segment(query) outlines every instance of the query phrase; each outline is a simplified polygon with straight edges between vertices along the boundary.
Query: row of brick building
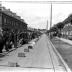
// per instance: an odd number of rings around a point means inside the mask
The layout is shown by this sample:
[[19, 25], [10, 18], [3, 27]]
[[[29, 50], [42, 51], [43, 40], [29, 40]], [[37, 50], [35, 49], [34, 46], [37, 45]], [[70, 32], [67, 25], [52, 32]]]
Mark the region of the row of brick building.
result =
[[2, 30], [6, 30], [7, 29], [16, 33], [23, 32], [27, 30], [27, 23], [22, 19], [21, 18], [21, 17], [16, 15], [16, 13], [14, 13], [11, 11], [9, 10], [11, 9], [7, 9], [4, 7], [0, 6], [0, 27]]

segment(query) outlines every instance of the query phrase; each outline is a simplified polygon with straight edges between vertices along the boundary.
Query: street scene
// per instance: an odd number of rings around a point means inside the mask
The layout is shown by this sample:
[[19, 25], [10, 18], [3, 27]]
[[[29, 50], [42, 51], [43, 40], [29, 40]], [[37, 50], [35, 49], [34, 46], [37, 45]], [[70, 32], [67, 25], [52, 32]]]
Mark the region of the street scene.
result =
[[17, 70], [32, 72], [72, 72], [72, 12], [71, 8], [72, 6], [72, 2], [63, 2], [65, 3], [61, 2], [55, 1], [57, 2], [51, 1], [52, 2], [44, 1], [8, 1], [1, 1], [0, 4], [0, 71], [5, 71], [9, 72], [14, 71], [12, 72], [17, 72]]
[[[54, 72], [55, 69], [55, 72], [62, 71], [62, 72], [66, 72], [66, 71], [65, 67], [63, 63], [54, 51], [51, 45], [47, 36], [48, 35], [43, 34], [37, 42], [34, 41], [38, 40], [36, 38], [35, 40], [30, 42], [31, 44], [31, 42], [35, 42], [34, 46], [33, 45], [33, 49], [29, 49], [29, 52], [24, 52], [25, 49], [28, 49], [28, 45], [25, 45], [21, 47], [16, 50], [11, 52], [8, 54], [3, 58], [1, 58], [1, 61], [0, 66], [9, 66], [7, 67], [17, 66], [21, 68], [38, 68], [43, 69], [41, 68], [46, 69], [48, 69], [49, 72]], [[19, 53], [21, 53], [25, 54], [25, 58], [24, 55], [22, 56], [18, 56]], [[30, 43], [29, 45], [31, 45]]]

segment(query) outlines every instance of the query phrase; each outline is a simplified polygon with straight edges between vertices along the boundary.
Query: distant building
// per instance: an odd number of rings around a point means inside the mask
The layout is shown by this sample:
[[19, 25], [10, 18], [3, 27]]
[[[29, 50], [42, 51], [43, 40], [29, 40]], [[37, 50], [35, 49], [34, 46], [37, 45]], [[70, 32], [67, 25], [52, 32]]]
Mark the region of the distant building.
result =
[[40, 29], [38, 30], [42, 33], [44, 33], [48, 30], [44, 29]]

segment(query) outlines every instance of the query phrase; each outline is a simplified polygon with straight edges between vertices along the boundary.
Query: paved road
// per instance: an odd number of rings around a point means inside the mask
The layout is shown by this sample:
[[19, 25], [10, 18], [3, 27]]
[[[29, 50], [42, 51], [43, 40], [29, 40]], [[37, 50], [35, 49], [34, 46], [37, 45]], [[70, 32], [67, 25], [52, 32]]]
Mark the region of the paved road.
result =
[[62, 63], [59, 59], [57, 55], [55, 54], [54, 50], [53, 50], [48, 38], [44, 33], [39, 40], [33, 47], [33, 49], [32, 49], [28, 52], [25, 53], [26, 57], [18, 57], [18, 53], [23, 52], [24, 52], [24, 48], [27, 48], [28, 45], [24, 45], [23, 47], [19, 48], [18, 49], [14, 51], [9, 54], [7, 54], [9, 55], [3, 58], [2, 59], [1, 57], [2, 61], [0, 61], [0, 65], [8, 65], [8, 63], [13, 62], [11, 63], [15, 62], [13, 63], [18, 63], [19, 66], [23, 68], [39, 68], [48, 69], [49, 71], [50, 72], [50, 71], [53, 72], [59, 72], [60, 71], [65, 72], [65, 69]]

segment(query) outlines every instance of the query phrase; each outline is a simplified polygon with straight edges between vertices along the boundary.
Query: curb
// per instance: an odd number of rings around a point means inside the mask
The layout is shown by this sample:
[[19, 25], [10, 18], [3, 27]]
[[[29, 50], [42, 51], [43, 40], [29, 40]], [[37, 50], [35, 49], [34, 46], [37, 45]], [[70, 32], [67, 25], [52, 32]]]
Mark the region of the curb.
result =
[[9, 53], [17, 49], [18, 48], [14, 49], [13, 49], [5, 53], [0, 53], [1, 55], [5, 56]]
[[51, 43], [52, 47], [57, 55], [58, 55], [59, 58], [62, 62], [65, 67], [66, 71], [67, 72], [72, 72], [68, 65], [67, 64], [63, 59], [62, 57], [56, 49], [50, 40], [49, 38], [49, 42]]

